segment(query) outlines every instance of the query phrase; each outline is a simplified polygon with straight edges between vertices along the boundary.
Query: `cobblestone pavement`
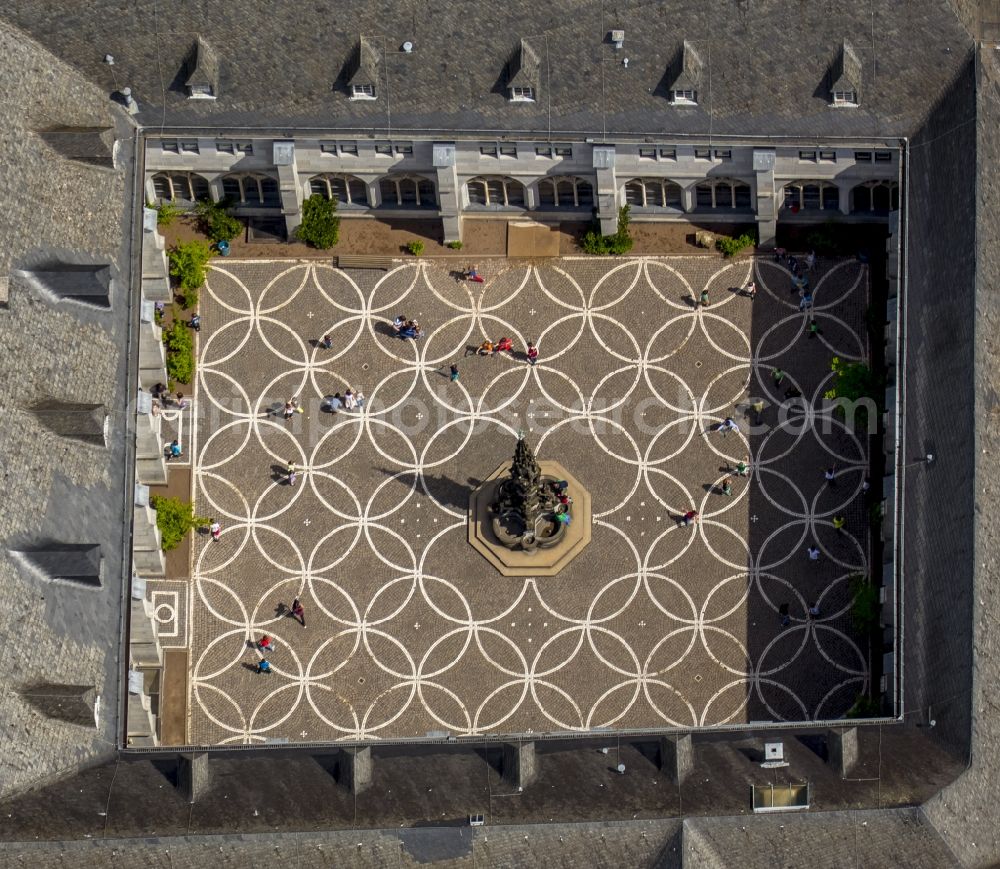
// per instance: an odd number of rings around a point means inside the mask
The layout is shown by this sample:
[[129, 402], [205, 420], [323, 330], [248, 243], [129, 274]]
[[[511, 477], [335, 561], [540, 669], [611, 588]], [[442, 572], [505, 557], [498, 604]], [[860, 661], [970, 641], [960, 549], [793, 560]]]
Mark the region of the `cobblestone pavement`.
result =
[[[192, 644], [190, 740], [203, 744], [409, 738], [422, 736], [708, 726], [746, 721], [824, 719], [842, 716], [868, 682], [867, 650], [851, 622], [850, 576], [868, 571], [868, 520], [861, 489], [867, 463], [866, 438], [850, 432], [821, 398], [831, 384], [830, 357], [863, 358], [868, 274], [860, 262], [820, 260], [811, 276], [820, 335], [810, 339], [788, 271], [770, 260], [683, 258], [563, 259], [538, 268], [501, 260], [480, 265], [484, 284], [467, 283], [432, 263], [409, 260], [385, 272], [345, 271], [298, 261], [218, 262], [203, 293], [200, 365], [193, 415], [197, 513], [222, 522], [221, 540], [197, 539], [190, 593], [171, 617]], [[591, 545], [556, 578], [501, 577], [466, 541], [466, 509], [471, 488], [511, 456], [521, 427], [540, 459], [556, 458], [591, 491], [595, 516]], [[350, 388], [365, 392], [364, 408], [330, 413], [323, 401]], [[488, 357], [465, 354], [501, 334], [513, 338], [515, 353]], [[424, 336], [415, 342], [395, 336], [391, 323], [398, 313], [419, 320]], [[255, 638], [273, 636], [272, 674], [257, 674]], [[280, 613], [298, 596], [304, 602], [306, 627]], [[531, 368], [522, 355], [528, 339], [539, 346], [539, 364]], [[304, 410], [286, 421], [280, 408], [293, 395]], [[739, 294], [752, 272], [760, 291], [755, 301]], [[700, 511], [701, 522], [686, 528], [677, 519], [690, 508]], [[759, 426], [749, 405], [758, 396], [766, 403]], [[742, 457], [751, 456], [749, 477], [732, 474]], [[293, 487], [283, 471], [290, 460], [301, 470]], [[729, 416], [740, 429], [726, 434], [716, 429]], [[843, 534], [832, 527], [835, 515], [847, 519]], [[693, 306], [707, 288], [709, 307]], [[773, 367], [788, 373], [775, 387]], [[804, 398], [784, 400], [790, 385]], [[732, 495], [719, 488], [732, 475]]]

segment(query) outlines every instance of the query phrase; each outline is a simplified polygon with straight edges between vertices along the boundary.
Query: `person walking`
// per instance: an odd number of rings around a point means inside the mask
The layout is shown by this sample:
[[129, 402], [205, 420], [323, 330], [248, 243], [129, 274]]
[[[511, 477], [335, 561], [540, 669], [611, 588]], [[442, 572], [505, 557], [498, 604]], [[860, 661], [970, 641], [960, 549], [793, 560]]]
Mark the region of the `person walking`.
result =
[[799, 308], [800, 312], [804, 312], [807, 310], [812, 308], [813, 304], [813, 295], [807, 290], [800, 290], [800, 301]]
[[450, 382], [457, 382], [459, 379], [459, 370], [457, 364], [453, 363], [450, 366]]
[[332, 338], [329, 334], [325, 334], [319, 343], [321, 348], [325, 350], [331, 350], [333, 345]]
[[483, 341], [477, 350], [477, 355], [486, 356], [491, 356], [494, 351], [494, 344], [488, 339]]
[[284, 403], [283, 413], [284, 418], [287, 422], [287, 420], [291, 419], [295, 412], [295, 405], [291, 399]]
[[824, 477], [826, 482], [830, 488], [836, 488], [836, 473], [835, 466], [831, 466], [824, 471]]
[[189, 406], [189, 402], [184, 396], [183, 392], [178, 391], [176, 394], [176, 404], [179, 410], [183, 411], [185, 409]]
[[304, 615], [304, 607], [298, 598], [295, 598], [290, 609], [290, 613], [305, 629], [306, 625]]
[[723, 422], [718, 425], [717, 430], [721, 432], [725, 437], [729, 431], [739, 433], [739, 426], [731, 417], [726, 417]]
[[365, 404], [365, 397], [362, 391], [359, 390], [354, 393], [354, 398], [358, 409], [363, 411]]
[[209, 527], [211, 537], [214, 542], [219, 542], [221, 535], [221, 524], [217, 520], [213, 518]]
[[744, 294], [749, 297], [752, 302], [756, 298], [757, 290], [756, 284], [754, 281], [750, 281], [747, 285], [744, 290]]
[[810, 619], [814, 619], [820, 617], [820, 609], [817, 603], [814, 602], [809, 605], [808, 610], [808, 614]]
[[846, 518], [843, 516], [833, 516], [832, 523], [835, 530], [839, 535], [843, 535], [846, 522]]
[[295, 464], [290, 460], [287, 464], [286, 472], [287, 482], [290, 487], [294, 487], [297, 477], [297, 469]]
[[257, 648], [265, 655], [273, 652], [274, 648], [271, 638], [265, 634], [261, 638], [256, 644]]
[[526, 354], [529, 364], [533, 366], [537, 364], [538, 355], [538, 351], [534, 344], [528, 340]]
[[344, 406], [346, 410], [354, 410], [357, 406], [355, 395], [351, 389], [348, 388], [344, 396]]
[[818, 562], [820, 555], [820, 550], [814, 545], [810, 545], [807, 550], [807, 555], [810, 562]]
[[700, 518], [699, 513], [693, 509], [686, 512], [682, 517], [680, 521], [680, 524], [686, 527], [698, 522]]
[[763, 399], [756, 399], [751, 405], [751, 409], [754, 414], [754, 423], [756, 426], [760, 426], [762, 421], [762, 416], [765, 405]]
[[506, 336], [502, 336], [496, 343], [494, 349], [494, 353], [510, 353], [513, 349], [513, 344], [511, 339]]
[[270, 663], [265, 657], [258, 662], [257, 667], [257, 671], [260, 675], [260, 673], [270, 674], [272, 670]]
[[189, 323], [191, 328], [196, 332], [200, 332], [201, 320], [200, 316], [196, 313], [191, 316]]
[[168, 445], [166, 458], [168, 461], [172, 459], [179, 458], [182, 456], [182, 450], [178, 440], [175, 439]]
[[806, 259], [806, 265], [807, 271], [811, 272], [815, 266], [816, 260], [816, 256], [815, 251], [811, 250]]
[[823, 334], [822, 330], [817, 323], [815, 319], [810, 319], [808, 327], [808, 338], [812, 339], [818, 335], [822, 335]]
[[771, 374], [773, 383], [775, 387], [780, 387], [780, 386], [786, 377], [786, 373], [779, 368], [773, 368]]
[[709, 302], [709, 292], [707, 288], [704, 288], [701, 292], [699, 298], [698, 304], [702, 307], [708, 307], [710, 303]]
[[748, 477], [750, 473], [749, 456], [745, 455], [736, 465], [735, 470], [736, 475], [743, 477]]
[[721, 484], [721, 491], [724, 496], [732, 496], [733, 492], [732, 481], [730, 477], [725, 477]]
[[786, 627], [790, 625], [789, 607], [789, 603], [783, 603], [779, 605], [780, 623], [782, 627]]

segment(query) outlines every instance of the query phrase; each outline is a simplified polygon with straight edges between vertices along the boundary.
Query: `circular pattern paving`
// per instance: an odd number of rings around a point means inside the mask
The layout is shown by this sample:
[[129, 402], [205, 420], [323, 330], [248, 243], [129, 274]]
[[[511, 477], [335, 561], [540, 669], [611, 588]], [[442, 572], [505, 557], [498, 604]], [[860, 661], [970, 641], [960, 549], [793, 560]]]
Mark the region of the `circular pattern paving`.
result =
[[[411, 261], [386, 272], [342, 272], [321, 264], [291, 261], [227, 262], [213, 268], [203, 294], [194, 439], [197, 513], [222, 522], [221, 540], [196, 542], [191, 608], [192, 674], [191, 738], [198, 743], [380, 739], [623, 728], [705, 727], [746, 721], [833, 718], [846, 712], [868, 680], [868, 664], [850, 620], [850, 576], [867, 571], [867, 511], [859, 493], [867, 464], [866, 443], [822, 398], [831, 381], [830, 358], [862, 358], [868, 273], [856, 262], [820, 262], [812, 276], [819, 335], [810, 339], [788, 272], [770, 260], [664, 259], [564, 259], [545, 267], [481, 264], [485, 284], [464, 283], [432, 264]], [[502, 578], [465, 541], [469, 491], [511, 454], [521, 427], [540, 458], [556, 459], [575, 473], [593, 495], [594, 525], [591, 545], [557, 577]], [[363, 409], [330, 413], [325, 399], [350, 388], [367, 396]], [[256, 674], [254, 641], [265, 632], [274, 639], [271, 675]], [[400, 341], [390, 326], [398, 313], [420, 321], [424, 338]], [[468, 351], [505, 334], [516, 353], [483, 358]], [[297, 596], [304, 604], [306, 627], [281, 612]], [[760, 292], [753, 302], [738, 293], [753, 269]], [[522, 354], [528, 340], [539, 346], [539, 365], [529, 366]], [[294, 395], [303, 411], [285, 420], [280, 409]], [[689, 509], [698, 509], [702, 521], [687, 528], [677, 521]], [[742, 457], [751, 456], [749, 477], [732, 473]], [[286, 483], [287, 462], [301, 469], [295, 487]], [[709, 289], [710, 307], [693, 307], [703, 288]], [[736, 420], [739, 431], [718, 431], [726, 417]], [[771, 375], [776, 366], [788, 373], [779, 386]], [[765, 402], [758, 425], [751, 404]], [[822, 472], [837, 469], [833, 486]]]

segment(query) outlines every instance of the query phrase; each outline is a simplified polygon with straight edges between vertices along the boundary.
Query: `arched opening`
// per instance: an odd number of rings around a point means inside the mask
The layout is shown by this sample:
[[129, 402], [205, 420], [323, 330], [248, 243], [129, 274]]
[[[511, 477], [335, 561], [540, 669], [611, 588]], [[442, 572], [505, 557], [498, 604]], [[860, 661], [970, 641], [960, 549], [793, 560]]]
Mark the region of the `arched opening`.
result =
[[748, 210], [752, 208], [752, 198], [750, 184], [736, 179], [722, 178], [713, 178], [699, 183], [696, 187], [696, 207], [701, 210], [738, 209]]
[[381, 207], [392, 208], [437, 208], [436, 188], [433, 181], [423, 176], [407, 175], [390, 175], [381, 179], [379, 183], [381, 203]]
[[281, 207], [281, 200], [277, 180], [273, 177], [257, 173], [238, 173], [224, 176], [222, 180], [224, 196], [233, 206], [262, 207]]
[[636, 178], [627, 182], [625, 186], [625, 197], [626, 203], [636, 208], [653, 208], [677, 210], [683, 210], [682, 188], [670, 179], [652, 178]]
[[327, 199], [333, 199], [342, 205], [350, 205], [366, 207], [369, 205], [367, 184], [355, 176], [344, 174], [332, 174], [328, 173], [315, 176], [309, 180], [311, 194], [317, 194]]
[[803, 210], [838, 210], [840, 206], [839, 189], [836, 184], [821, 180], [801, 180], [787, 183], [784, 188], [783, 207], [794, 213]]
[[862, 183], [853, 188], [851, 213], [864, 213], [885, 214], [899, 209], [899, 188], [897, 182], [886, 180], [876, 180]]
[[178, 205], [193, 204], [200, 200], [210, 198], [209, 182], [203, 177], [193, 173], [169, 173], [161, 172], [152, 177], [155, 199], [161, 202], [171, 202]]
[[514, 179], [503, 176], [482, 176], [469, 180], [466, 184], [470, 206], [494, 207], [524, 207], [526, 199], [524, 185]]
[[585, 179], [572, 176], [552, 176], [541, 179], [538, 183], [539, 198], [538, 203], [540, 208], [592, 208], [594, 203], [593, 186], [591, 182]]

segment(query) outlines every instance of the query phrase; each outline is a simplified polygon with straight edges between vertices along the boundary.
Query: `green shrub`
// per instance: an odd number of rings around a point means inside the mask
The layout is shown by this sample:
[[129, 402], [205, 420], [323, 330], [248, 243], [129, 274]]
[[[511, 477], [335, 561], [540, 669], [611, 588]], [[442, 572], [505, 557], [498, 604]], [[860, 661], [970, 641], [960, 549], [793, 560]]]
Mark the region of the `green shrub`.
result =
[[855, 702], [845, 715], [846, 718], [872, 718], [879, 717], [882, 711], [880, 702], [863, 693], [856, 696]]
[[300, 240], [320, 249], [328, 249], [336, 245], [339, 239], [340, 218], [336, 214], [337, 200], [323, 198], [320, 194], [313, 194], [303, 203], [302, 214], [302, 220], [296, 231], [296, 235]]
[[201, 229], [214, 244], [223, 241], [230, 242], [243, 232], [243, 225], [240, 220], [230, 214], [228, 210], [228, 205], [226, 201], [215, 202], [207, 199], [198, 203], [195, 212], [199, 219]]
[[461, 250], [463, 246], [463, 242], [459, 240], [455, 240], [447, 243], [447, 247], [453, 250]]
[[[181, 290], [196, 290], [203, 285], [206, 277], [205, 267], [212, 255], [211, 248], [203, 241], [192, 241], [185, 243], [179, 244], [169, 252], [170, 274], [176, 279]], [[195, 305], [198, 298], [195, 294]], [[185, 303], [184, 307], [192, 307]]]
[[[831, 401], [841, 399], [851, 402], [858, 402], [864, 399], [870, 400], [877, 408], [881, 408], [884, 400], [884, 382], [868, 366], [861, 362], [846, 362], [838, 357], [832, 357], [830, 368], [836, 375], [832, 388], [824, 392], [824, 398]], [[861, 429], [867, 430], [869, 423], [868, 408], [863, 404], [859, 404], [854, 408], [855, 420]], [[842, 419], [845, 415], [845, 409], [843, 405], [835, 407], [835, 413]]]
[[157, 224], [158, 228], [165, 228], [171, 225], [177, 217], [182, 213], [181, 209], [168, 202], [161, 202], [158, 206], [151, 203], [147, 206], [153, 208], [157, 213]]
[[421, 256], [424, 251], [424, 243], [419, 240], [414, 240], [406, 243], [406, 249], [412, 256]]
[[878, 625], [880, 612], [879, 591], [862, 573], [850, 576], [849, 583], [850, 592], [853, 598], [851, 610], [853, 624], [860, 633], [869, 633]]
[[617, 230], [613, 235], [604, 236], [600, 232], [599, 224], [595, 222], [594, 226], [585, 233], [580, 243], [581, 249], [586, 253], [594, 255], [623, 255], [629, 252], [634, 244], [628, 230], [630, 219], [630, 206], [626, 205], [619, 210]]
[[725, 257], [732, 257], [737, 255], [747, 248], [756, 245], [756, 239], [752, 234], [744, 233], [737, 237], [720, 236], [716, 241], [716, 246], [718, 250], [722, 252]]
[[186, 384], [192, 383], [195, 367], [194, 343], [192, 331], [186, 322], [180, 319], [175, 319], [171, 326], [163, 331], [163, 340], [166, 347], [166, 367], [169, 380]]
[[157, 515], [157, 526], [161, 534], [161, 546], [164, 551], [172, 550], [180, 544], [188, 532], [196, 528], [210, 524], [210, 519], [195, 516], [193, 503], [183, 501], [175, 497], [151, 496], [150, 503]]

